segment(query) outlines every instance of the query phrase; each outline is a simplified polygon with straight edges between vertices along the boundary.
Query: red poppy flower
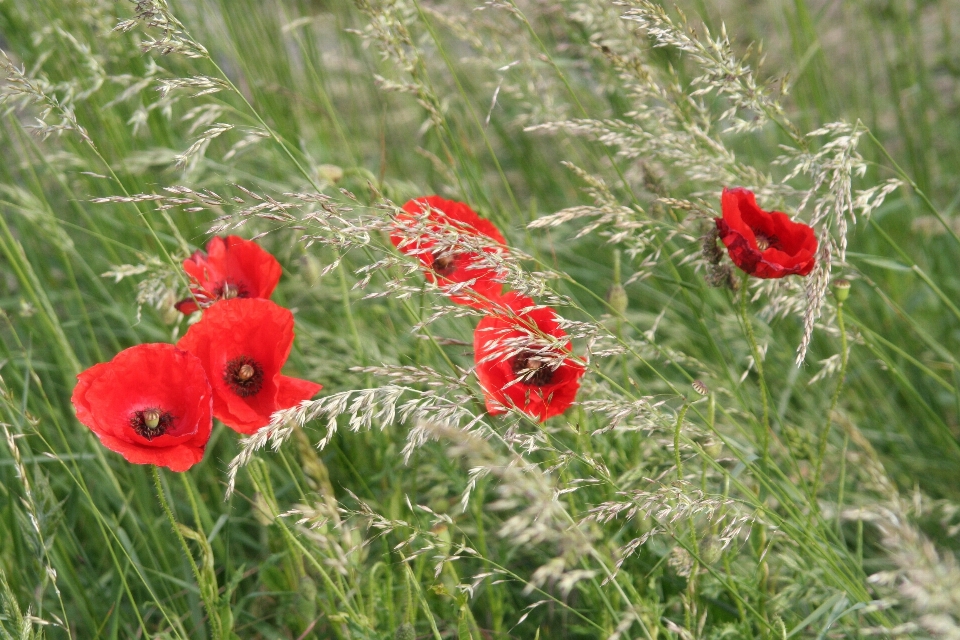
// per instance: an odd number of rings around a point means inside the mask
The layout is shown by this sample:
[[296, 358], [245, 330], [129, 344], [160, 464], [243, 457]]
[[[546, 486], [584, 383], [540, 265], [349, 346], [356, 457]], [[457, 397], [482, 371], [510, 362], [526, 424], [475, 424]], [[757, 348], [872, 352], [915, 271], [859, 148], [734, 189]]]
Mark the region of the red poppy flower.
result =
[[752, 192], [743, 188], [725, 189], [722, 194], [722, 218], [715, 219], [721, 239], [728, 250], [731, 260], [742, 270], [751, 275], [761, 278], [781, 278], [793, 274], [805, 276], [813, 269], [818, 244], [813, 229], [805, 224], [791, 221], [787, 215], [779, 211], [768, 212], [759, 208]]
[[427, 279], [443, 287], [450, 287], [472, 281], [468, 291], [451, 294], [450, 299], [456, 303], [485, 308], [487, 300], [494, 300], [500, 296], [503, 286], [497, 279], [500, 274], [481, 253], [495, 254], [504, 251], [505, 239], [493, 223], [479, 216], [465, 203], [443, 199], [438, 196], [429, 196], [410, 200], [402, 206], [403, 212], [395, 218], [396, 230], [391, 233], [391, 242], [406, 255], [416, 255], [424, 266]]
[[106, 447], [119, 453], [130, 463], [165, 466], [174, 471], [184, 471], [201, 460], [212, 429], [212, 390], [200, 361], [194, 356], [169, 344], [143, 344], [123, 350], [109, 362], [98, 364], [80, 373], [71, 399], [80, 422], [89, 427]]
[[206, 252], [198, 250], [182, 264], [192, 281], [191, 290], [193, 296], [177, 302], [176, 308], [183, 313], [189, 314], [220, 299], [238, 298], [269, 298], [281, 277], [282, 270], [278, 261], [255, 242], [246, 240], [237, 236], [214, 237], [207, 243]]
[[280, 372], [289, 355], [294, 337], [294, 320], [291, 312], [268, 300], [235, 298], [221, 301], [206, 310], [200, 322], [192, 325], [176, 346], [197, 356], [208, 374], [213, 391], [213, 415], [239, 433], [250, 434], [269, 423], [272, 412], [292, 407], [316, 394], [323, 386], [312, 382], [284, 376]]
[[531, 309], [535, 304], [531, 299], [515, 292], [508, 292], [498, 302], [496, 311], [481, 320], [474, 333], [474, 346], [477, 377], [485, 395], [487, 410], [492, 414], [504, 413], [509, 407], [515, 407], [542, 422], [565, 411], [574, 401], [585, 367], [571, 357], [570, 342], [562, 340], [567, 334], [559, 327], [559, 317], [552, 309], [543, 307]]

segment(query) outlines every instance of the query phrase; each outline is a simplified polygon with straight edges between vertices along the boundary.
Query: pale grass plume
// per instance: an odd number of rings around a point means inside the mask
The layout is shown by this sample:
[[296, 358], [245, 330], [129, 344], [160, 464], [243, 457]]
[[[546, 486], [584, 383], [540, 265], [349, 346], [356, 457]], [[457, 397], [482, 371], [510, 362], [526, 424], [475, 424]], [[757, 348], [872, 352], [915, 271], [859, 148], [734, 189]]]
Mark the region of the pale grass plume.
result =
[[[275, 452], [289, 439], [294, 429], [301, 428], [313, 420], [325, 419], [325, 433], [316, 446], [321, 450], [327, 446], [339, 429], [339, 417], [347, 416], [347, 427], [352, 433], [370, 429], [376, 426], [382, 430], [394, 424], [408, 423], [421, 424], [435, 422], [445, 424], [475, 423], [478, 419], [460, 399], [447, 397], [438, 390], [421, 390], [410, 387], [390, 384], [379, 387], [341, 392], [313, 401], [303, 401], [297, 406], [273, 413], [269, 424], [241, 441], [241, 451], [230, 463], [228, 469], [227, 497], [233, 492], [239, 470], [249, 462], [257, 452], [269, 445]], [[408, 461], [413, 452], [427, 441], [426, 433], [415, 427], [409, 431], [403, 453], [404, 460]], [[401, 401], [405, 394], [409, 399]]]
[[[925, 514], [924, 497], [917, 489], [912, 500], [906, 499], [892, 482], [877, 453], [855, 424], [846, 421], [841, 423], [859, 450], [848, 453], [852, 463], [859, 465], [862, 470], [863, 482], [877, 497], [876, 501], [843, 510], [840, 515], [844, 520], [865, 522], [876, 527], [893, 568], [875, 573], [867, 579], [887, 598], [888, 606], [900, 605], [911, 611], [916, 618], [902, 625], [901, 633], [924, 632], [934, 638], [953, 639], [960, 636], [960, 566], [954, 553], [945, 549], [939, 549], [917, 524], [915, 519]], [[957, 511], [956, 505], [946, 504], [943, 522], [948, 522]], [[955, 533], [957, 527], [950, 527], [950, 532]]]
[[[0, 571], [0, 597], [7, 620], [12, 621], [17, 628], [20, 638], [43, 638], [43, 631], [34, 629], [34, 625], [55, 625], [67, 630], [69, 636], [69, 622], [58, 582], [59, 578], [51, 555], [56, 536], [56, 531], [63, 517], [62, 503], [58, 501], [50, 486], [48, 479], [36, 466], [32, 481], [18, 443], [25, 436], [14, 425], [0, 421], [0, 425], [13, 463], [17, 480], [24, 492], [19, 502], [24, 511], [15, 511], [22, 532], [43, 572], [41, 585], [37, 585], [36, 597], [42, 604], [42, 594], [51, 586], [60, 606], [61, 617], [48, 610], [45, 614], [52, 620], [45, 620], [32, 615], [32, 605], [23, 615], [1, 569]], [[0, 399], [7, 408], [13, 408], [13, 400], [5, 382], [0, 378]], [[40, 421], [23, 412], [22, 417], [35, 429]], [[0, 621], [0, 631], [6, 635], [6, 629]]]
[[121, 32], [127, 32], [140, 24], [151, 30], [160, 31], [160, 38], [151, 37], [141, 43], [141, 49], [144, 53], [155, 51], [161, 55], [178, 54], [191, 58], [208, 58], [209, 54], [205, 48], [188, 34], [184, 25], [174, 16], [166, 0], [130, 0], [133, 5], [135, 17], [131, 19], [121, 20], [114, 29]]
[[[115, 284], [132, 277], [137, 277], [137, 292], [136, 299], [137, 307], [136, 320], [139, 324], [142, 319], [142, 311], [145, 306], [156, 309], [169, 324], [178, 320], [180, 315], [174, 308], [174, 304], [188, 295], [184, 279], [178, 268], [152, 255], [144, 255], [141, 263], [134, 265], [129, 264], [113, 265], [111, 269], [101, 274], [102, 278], [111, 278]], [[175, 260], [175, 264], [179, 265], [180, 260]]]

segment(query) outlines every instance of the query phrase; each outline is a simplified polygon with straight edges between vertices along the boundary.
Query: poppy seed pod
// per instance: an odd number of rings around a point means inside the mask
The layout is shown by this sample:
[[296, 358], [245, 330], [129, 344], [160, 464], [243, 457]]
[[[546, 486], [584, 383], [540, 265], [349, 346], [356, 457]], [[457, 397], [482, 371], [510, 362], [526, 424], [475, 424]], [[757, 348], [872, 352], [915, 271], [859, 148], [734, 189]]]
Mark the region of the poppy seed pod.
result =
[[843, 303], [849, 296], [851, 285], [849, 281], [843, 278], [833, 281], [833, 288], [836, 299], [839, 303]]

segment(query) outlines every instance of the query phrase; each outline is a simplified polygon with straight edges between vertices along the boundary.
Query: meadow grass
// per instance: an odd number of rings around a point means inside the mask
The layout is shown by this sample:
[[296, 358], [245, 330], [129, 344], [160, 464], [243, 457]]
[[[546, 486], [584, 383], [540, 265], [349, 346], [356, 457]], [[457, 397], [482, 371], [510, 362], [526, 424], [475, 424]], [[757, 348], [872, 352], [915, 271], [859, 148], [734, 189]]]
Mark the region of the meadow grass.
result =
[[[0, 633], [6, 638], [622, 638], [959, 637], [960, 573], [956, 563], [960, 466], [960, 274], [958, 270], [960, 11], [952, 1], [853, 0], [847, 3], [691, 1], [663, 7], [641, 0], [429, 2], [422, 0], [144, 0], [140, 2], [0, 0], [0, 46], [7, 54], [0, 164], [0, 421], [6, 440], [0, 447]], [[187, 290], [179, 261], [206, 243], [212, 231], [256, 237], [284, 266], [274, 301], [295, 311], [297, 337], [286, 372], [324, 384], [318, 403], [276, 417], [274, 427], [246, 441], [217, 423], [203, 462], [182, 475], [127, 463], [77, 421], [69, 400], [78, 372], [136, 343], [175, 341], [189, 322], [171, 307]], [[502, 264], [510, 286], [556, 308], [590, 367], [574, 408], [541, 425], [517, 412], [489, 417], [473, 375], [472, 335], [480, 314], [450, 303], [386, 237], [398, 204], [431, 192], [467, 202], [501, 229], [515, 254]], [[832, 269], [763, 285], [736, 277], [737, 289], [708, 286], [700, 239], [718, 213], [720, 189], [740, 185], [756, 190], [762, 203], [815, 224]], [[838, 305], [829, 284], [840, 276], [853, 282], [849, 299]]]

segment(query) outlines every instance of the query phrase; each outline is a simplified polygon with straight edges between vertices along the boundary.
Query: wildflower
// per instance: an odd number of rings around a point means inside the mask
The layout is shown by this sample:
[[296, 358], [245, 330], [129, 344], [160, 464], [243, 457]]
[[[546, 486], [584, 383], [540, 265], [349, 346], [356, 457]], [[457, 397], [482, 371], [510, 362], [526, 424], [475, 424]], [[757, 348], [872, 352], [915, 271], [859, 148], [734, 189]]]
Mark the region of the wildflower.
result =
[[240, 433], [249, 434], [268, 424], [273, 412], [292, 407], [311, 397], [322, 388], [320, 384], [281, 375], [280, 371], [288, 357], [294, 338], [294, 320], [291, 312], [268, 300], [235, 298], [221, 301], [206, 310], [201, 321], [191, 326], [177, 346], [197, 356], [208, 374], [213, 391], [213, 416]]
[[[478, 251], [493, 255], [504, 250], [505, 241], [501, 233], [489, 220], [482, 218], [465, 203], [441, 199], [438, 195], [413, 199], [402, 205], [403, 212], [396, 219], [396, 230], [390, 235], [392, 243], [406, 255], [417, 255], [424, 267], [425, 277], [431, 282], [443, 287], [472, 282], [469, 286], [473, 293], [467, 292], [450, 295], [453, 302], [481, 308], [487, 301], [497, 299], [502, 291], [502, 283], [497, 280], [498, 272]], [[442, 240], [451, 229], [458, 235], [452, 243]], [[482, 238], [488, 239], [488, 244], [481, 249], [477, 248], [477, 240], [483, 242]], [[493, 242], [502, 247], [491, 246]]]
[[198, 250], [182, 264], [192, 281], [191, 290], [192, 296], [177, 303], [176, 308], [184, 314], [190, 314], [221, 299], [240, 298], [269, 298], [279, 281], [282, 271], [280, 264], [275, 258], [256, 243], [236, 236], [223, 237], [213, 237], [206, 245], [206, 252]]
[[80, 422], [89, 427], [106, 447], [120, 454], [130, 463], [163, 465], [174, 471], [185, 471], [202, 459], [212, 428], [212, 391], [200, 359], [170, 344], [143, 344], [123, 350], [109, 362], [98, 364], [80, 373], [71, 399]]
[[791, 221], [785, 213], [774, 211], [770, 213], [759, 208], [752, 192], [743, 188], [725, 189], [722, 195], [722, 218], [715, 219], [720, 238], [728, 250], [731, 260], [742, 270], [751, 275], [761, 278], [779, 278], [794, 274], [805, 276], [814, 268], [817, 242], [813, 229], [808, 225]]
[[504, 413], [507, 407], [513, 406], [542, 422], [551, 417], [561, 414], [573, 404], [585, 367], [571, 357], [570, 343], [559, 324], [559, 317], [551, 308], [537, 307], [531, 299], [515, 292], [509, 292], [500, 299], [497, 310], [480, 321], [474, 333], [476, 373], [485, 396], [487, 409], [492, 414]]

